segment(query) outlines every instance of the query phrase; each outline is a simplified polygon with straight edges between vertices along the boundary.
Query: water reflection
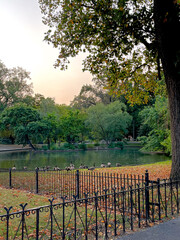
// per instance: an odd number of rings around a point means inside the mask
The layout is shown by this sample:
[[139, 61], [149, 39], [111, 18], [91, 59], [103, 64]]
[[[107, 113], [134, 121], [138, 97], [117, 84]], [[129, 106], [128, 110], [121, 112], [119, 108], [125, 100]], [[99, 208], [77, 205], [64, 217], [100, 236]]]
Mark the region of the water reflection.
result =
[[72, 163], [73, 163], [77, 169], [81, 164], [89, 166], [99, 166], [103, 163], [106, 164], [111, 161], [111, 166], [116, 166], [116, 163], [119, 163], [123, 165], [137, 165], [141, 164], [158, 162], [163, 161], [171, 159], [164, 155], [154, 154], [146, 154], [139, 152], [139, 148], [125, 148], [122, 150], [107, 150], [91, 151], [69, 152], [37, 152], [39, 153], [33, 152], [6, 152], [0, 153], [0, 168], [9, 168], [15, 165], [17, 169], [22, 169], [27, 165], [28, 170], [32, 170], [36, 167], [50, 166], [52, 169], [55, 165], [61, 168], [64, 168]]

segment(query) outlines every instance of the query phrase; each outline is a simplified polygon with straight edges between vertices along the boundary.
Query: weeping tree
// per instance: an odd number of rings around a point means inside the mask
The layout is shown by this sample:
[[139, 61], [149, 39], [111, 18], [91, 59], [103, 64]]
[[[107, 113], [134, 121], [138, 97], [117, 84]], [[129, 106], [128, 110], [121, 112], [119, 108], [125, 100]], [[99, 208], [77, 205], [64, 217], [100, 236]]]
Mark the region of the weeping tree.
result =
[[98, 78], [103, 74], [107, 88], [111, 89], [114, 94], [125, 94], [128, 100], [133, 103], [147, 102], [152, 95], [158, 81], [161, 77], [161, 73], [163, 72], [168, 93], [171, 122], [172, 154], [172, 164], [171, 177], [175, 179], [180, 179], [180, 84], [180, 36], [179, 32], [180, 26], [179, 16], [180, 10], [180, 5], [179, 0], [96, 0], [53, 0], [49, 1], [45, 0], [39, 0], [40, 7], [43, 14], [43, 21], [49, 28], [45, 36], [45, 40], [49, 43], [52, 43], [54, 47], [59, 49], [59, 54], [56, 61], [55, 66], [65, 70], [69, 62], [69, 57], [74, 57], [82, 51], [87, 52], [87, 57], [84, 61], [84, 70], [88, 70]]

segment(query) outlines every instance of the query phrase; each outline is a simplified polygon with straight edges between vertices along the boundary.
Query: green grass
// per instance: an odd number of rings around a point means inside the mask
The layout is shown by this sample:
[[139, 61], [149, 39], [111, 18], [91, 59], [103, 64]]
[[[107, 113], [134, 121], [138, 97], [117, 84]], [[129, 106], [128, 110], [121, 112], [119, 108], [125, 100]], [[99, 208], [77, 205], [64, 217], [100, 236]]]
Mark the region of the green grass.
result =
[[19, 210], [22, 208], [18, 205], [28, 203], [27, 207], [25, 208], [32, 208], [40, 206], [49, 204], [48, 198], [47, 197], [34, 194], [23, 191], [11, 189], [0, 188], [0, 215], [5, 214], [6, 212], [4, 209], [4, 207], [10, 208], [8, 207], [13, 206], [13, 208], [10, 212]]

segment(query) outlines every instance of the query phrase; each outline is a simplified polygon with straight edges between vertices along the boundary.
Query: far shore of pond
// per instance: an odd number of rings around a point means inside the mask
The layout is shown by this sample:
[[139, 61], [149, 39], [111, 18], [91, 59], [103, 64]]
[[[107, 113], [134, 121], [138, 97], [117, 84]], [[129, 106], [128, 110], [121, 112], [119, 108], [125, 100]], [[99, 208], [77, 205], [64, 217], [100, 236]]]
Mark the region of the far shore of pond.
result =
[[[93, 148], [87, 148], [86, 150], [80, 149], [66, 149], [46, 150], [41, 149], [33, 150], [31, 147], [27, 146], [20, 145], [14, 144], [0, 144], [0, 152], [6, 152], [21, 151], [25, 151], [42, 152], [70, 152], [87, 151], [91, 151], [108, 150], [122, 150], [122, 148], [118, 148], [118, 147], [113, 148], [103, 147], [97, 146]], [[135, 147], [141, 149], [143, 147], [139, 142], [138, 144], [135, 142], [130, 142], [130, 144], [126, 144], [125, 143], [124, 148], [131, 148]], [[166, 153], [159, 151], [151, 152], [147, 152], [141, 151], [145, 154], [164, 154]]]

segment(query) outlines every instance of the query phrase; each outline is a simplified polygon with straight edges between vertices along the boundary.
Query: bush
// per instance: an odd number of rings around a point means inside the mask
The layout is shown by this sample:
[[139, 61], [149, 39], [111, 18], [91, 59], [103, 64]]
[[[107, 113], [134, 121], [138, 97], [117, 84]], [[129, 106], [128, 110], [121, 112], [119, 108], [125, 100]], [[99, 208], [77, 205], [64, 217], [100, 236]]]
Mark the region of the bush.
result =
[[57, 144], [52, 144], [50, 148], [52, 150], [57, 150], [61, 148], [56, 145]]
[[95, 142], [97, 143], [94, 143], [94, 146], [100, 146], [99, 142]]
[[114, 148], [115, 146], [115, 144], [111, 142], [108, 146], [108, 148]]
[[48, 150], [48, 146], [47, 145], [43, 145], [42, 148], [42, 150]]
[[84, 150], [88, 149], [87, 148], [86, 144], [84, 143], [82, 143], [78, 145], [78, 148]]
[[66, 144], [65, 142], [63, 147], [65, 148], [63, 149], [75, 149], [77, 147], [73, 144], [71, 144], [66, 142]]
[[93, 149], [94, 148], [94, 144], [87, 144], [86, 147], [90, 149]]
[[116, 144], [115, 142], [115, 147], [123, 149], [124, 147], [124, 146], [123, 142], [117, 142]]

